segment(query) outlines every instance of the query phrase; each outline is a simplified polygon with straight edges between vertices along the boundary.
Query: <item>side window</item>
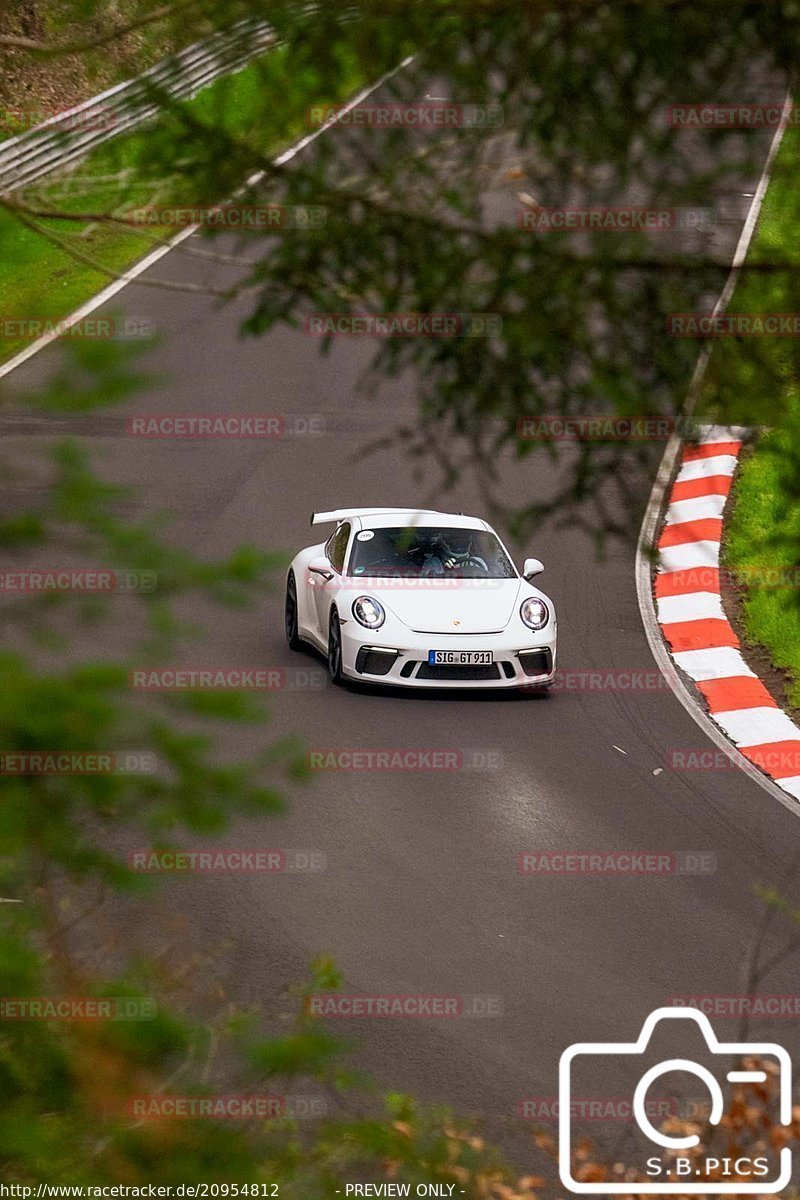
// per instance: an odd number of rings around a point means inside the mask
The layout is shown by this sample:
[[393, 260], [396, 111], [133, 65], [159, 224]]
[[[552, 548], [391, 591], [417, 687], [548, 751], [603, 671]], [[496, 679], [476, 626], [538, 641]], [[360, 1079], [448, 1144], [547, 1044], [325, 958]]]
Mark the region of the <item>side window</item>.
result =
[[338, 573], [342, 574], [351, 527], [349, 523], [346, 522], [339, 526], [328, 542], [326, 548], [326, 553], [332, 565]]

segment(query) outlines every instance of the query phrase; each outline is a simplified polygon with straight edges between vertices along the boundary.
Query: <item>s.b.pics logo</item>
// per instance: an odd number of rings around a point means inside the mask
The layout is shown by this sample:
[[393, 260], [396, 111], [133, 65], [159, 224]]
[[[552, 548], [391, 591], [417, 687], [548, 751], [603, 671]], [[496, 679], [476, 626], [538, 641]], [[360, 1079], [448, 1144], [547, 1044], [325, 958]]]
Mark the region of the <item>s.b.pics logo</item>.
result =
[[[559, 1167], [562, 1183], [574, 1194], [729, 1194], [772, 1194], [785, 1188], [791, 1179], [792, 1154], [788, 1145], [780, 1146], [780, 1128], [791, 1126], [791, 1062], [786, 1049], [774, 1043], [718, 1041], [707, 1016], [692, 1008], [659, 1008], [648, 1016], [636, 1043], [576, 1043], [562, 1053], [559, 1069]], [[585, 1093], [587, 1078], [596, 1091], [597, 1067], [601, 1067], [615, 1096], [621, 1087], [630, 1087], [633, 1117], [640, 1136], [635, 1139], [635, 1159], [618, 1178], [582, 1178], [573, 1097]], [[772, 1119], [765, 1123], [779, 1137], [754, 1137], [751, 1149], [741, 1148], [712, 1150], [713, 1135], [733, 1103], [756, 1106]], [[687, 1102], [687, 1083], [696, 1106], [698, 1091], [703, 1093], [704, 1123], [710, 1134], [707, 1148], [696, 1131], [702, 1124], [669, 1119], [658, 1128], [651, 1121], [650, 1095], [670, 1096], [678, 1113]], [[665, 1057], [656, 1050], [666, 1039], [671, 1043], [676, 1033], [697, 1052], [693, 1057]]]

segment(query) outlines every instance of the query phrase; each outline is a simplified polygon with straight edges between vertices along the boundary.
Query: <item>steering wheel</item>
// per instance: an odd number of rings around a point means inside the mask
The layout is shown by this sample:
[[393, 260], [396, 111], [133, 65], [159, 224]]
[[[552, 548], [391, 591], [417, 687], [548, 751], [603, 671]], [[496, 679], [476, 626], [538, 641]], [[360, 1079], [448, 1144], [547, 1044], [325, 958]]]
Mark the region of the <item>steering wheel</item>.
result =
[[485, 574], [489, 573], [488, 566], [484, 559], [467, 553], [465, 556], [451, 556], [444, 560], [444, 564], [445, 569], [450, 571], [460, 567], [477, 567], [482, 570]]

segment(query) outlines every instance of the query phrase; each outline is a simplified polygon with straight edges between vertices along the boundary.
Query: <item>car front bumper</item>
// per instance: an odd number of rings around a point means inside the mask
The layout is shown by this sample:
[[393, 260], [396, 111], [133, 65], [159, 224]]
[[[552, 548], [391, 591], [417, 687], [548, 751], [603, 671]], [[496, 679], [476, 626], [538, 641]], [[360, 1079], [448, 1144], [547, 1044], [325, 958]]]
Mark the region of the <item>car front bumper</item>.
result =
[[[343, 673], [349, 679], [385, 685], [419, 688], [480, 689], [546, 688], [555, 680], [557, 631], [553, 621], [541, 631], [512, 638], [508, 631], [481, 635], [417, 634], [412, 644], [408, 636], [392, 639], [389, 633], [382, 637], [383, 630], [369, 631], [354, 621], [346, 621], [342, 626]], [[493, 664], [428, 666], [428, 650], [492, 651]]]

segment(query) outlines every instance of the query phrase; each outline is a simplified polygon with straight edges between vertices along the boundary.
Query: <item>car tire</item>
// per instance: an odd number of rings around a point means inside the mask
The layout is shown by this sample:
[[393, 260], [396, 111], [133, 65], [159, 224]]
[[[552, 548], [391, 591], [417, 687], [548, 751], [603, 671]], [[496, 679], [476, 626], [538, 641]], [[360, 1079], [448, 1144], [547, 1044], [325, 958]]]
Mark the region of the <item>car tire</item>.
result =
[[330, 616], [328, 636], [328, 647], [327, 658], [329, 678], [334, 685], [339, 686], [344, 685], [345, 681], [342, 671], [342, 658], [341, 629], [337, 610], [332, 608]]
[[289, 648], [294, 651], [301, 650], [302, 642], [299, 636], [298, 625], [298, 607], [296, 581], [293, 572], [290, 571], [287, 579], [285, 605], [285, 630], [286, 638]]

